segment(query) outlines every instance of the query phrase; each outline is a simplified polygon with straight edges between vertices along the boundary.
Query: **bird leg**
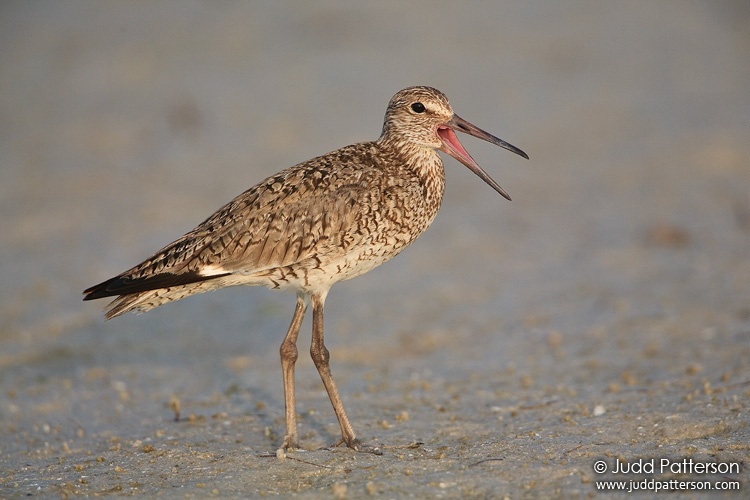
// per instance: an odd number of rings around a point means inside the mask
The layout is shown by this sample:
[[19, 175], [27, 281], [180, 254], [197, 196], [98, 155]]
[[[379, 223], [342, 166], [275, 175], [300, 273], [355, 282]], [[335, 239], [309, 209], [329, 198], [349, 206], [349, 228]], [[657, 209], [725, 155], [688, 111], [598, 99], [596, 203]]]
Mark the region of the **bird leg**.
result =
[[313, 328], [310, 352], [311, 356], [325, 387], [341, 428], [342, 437], [335, 445], [345, 444], [356, 451], [367, 452], [377, 454], [383, 454], [378, 448], [362, 444], [357, 438], [347, 416], [331, 373], [329, 363], [329, 352], [324, 344], [324, 307], [325, 295], [313, 294], [311, 298], [313, 309]]
[[298, 357], [296, 342], [306, 309], [306, 305], [303, 294], [299, 294], [294, 315], [287, 334], [280, 348], [280, 352], [284, 390], [286, 419], [286, 433], [281, 447], [277, 453], [281, 452], [282, 454], [288, 449], [298, 448], [298, 440], [296, 420], [295, 388], [294, 375], [295, 363]]

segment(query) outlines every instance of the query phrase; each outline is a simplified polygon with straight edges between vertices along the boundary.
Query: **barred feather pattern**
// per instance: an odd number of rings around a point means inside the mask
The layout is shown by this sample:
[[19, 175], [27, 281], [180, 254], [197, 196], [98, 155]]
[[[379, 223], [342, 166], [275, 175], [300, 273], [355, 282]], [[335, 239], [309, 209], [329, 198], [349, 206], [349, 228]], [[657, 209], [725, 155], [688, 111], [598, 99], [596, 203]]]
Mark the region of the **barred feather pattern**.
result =
[[[284, 170], [246, 191], [221, 208], [197, 227], [140, 264], [114, 278], [127, 283], [103, 292], [120, 295], [107, 306], [106, 317], [111, 318], [132, 310], [144, 312], [163, 304], [195, 294], [235, 285], [264, 285], [271, 288], [292, 288], [307, 293], [329, 288], [333, 283], [360, 275], [396, 255], [428, 227], [436, 215], [443, 196], [444, 176], [442, 161], [433, 149], [417, 148], [412, 154], [385, 141], [351, 145]], [[186, 274], [200, 277], [201, 281], [138, 291], [138, 283], [157, 276], [180, 276]], [[97, 288], [93, 287], [86, 292], [90, 294]]]

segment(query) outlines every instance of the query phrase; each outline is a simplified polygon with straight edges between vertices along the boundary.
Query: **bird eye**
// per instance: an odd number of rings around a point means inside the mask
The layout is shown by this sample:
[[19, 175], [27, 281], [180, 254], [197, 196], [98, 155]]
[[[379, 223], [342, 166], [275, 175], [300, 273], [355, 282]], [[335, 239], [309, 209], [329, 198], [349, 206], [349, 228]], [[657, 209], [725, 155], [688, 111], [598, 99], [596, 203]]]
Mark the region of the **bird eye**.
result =
[[425, 110], [425, 106], [420, 102], [416, 102], [411, 105], [411, 108], [414, 112], [419, 113], [423, 113]]

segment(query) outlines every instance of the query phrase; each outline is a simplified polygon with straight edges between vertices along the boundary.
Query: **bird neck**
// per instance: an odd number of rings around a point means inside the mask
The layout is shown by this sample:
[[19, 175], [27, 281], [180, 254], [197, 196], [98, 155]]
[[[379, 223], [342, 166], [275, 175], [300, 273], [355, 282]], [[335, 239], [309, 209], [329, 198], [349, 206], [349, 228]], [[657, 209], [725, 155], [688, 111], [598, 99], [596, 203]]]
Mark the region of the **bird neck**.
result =
[[412, 173], [418, 179], [422, 189], [422, 196], [433, 218], [442, 202], [444, 190], [445, 175], [442, 161], [436, 150], [413, 142], [403, 141], [393, 141], [392, 136], [385, 134], [378, 139], [377, 143], [385, 152], [384, 156], [396, 159], [398, 163]]

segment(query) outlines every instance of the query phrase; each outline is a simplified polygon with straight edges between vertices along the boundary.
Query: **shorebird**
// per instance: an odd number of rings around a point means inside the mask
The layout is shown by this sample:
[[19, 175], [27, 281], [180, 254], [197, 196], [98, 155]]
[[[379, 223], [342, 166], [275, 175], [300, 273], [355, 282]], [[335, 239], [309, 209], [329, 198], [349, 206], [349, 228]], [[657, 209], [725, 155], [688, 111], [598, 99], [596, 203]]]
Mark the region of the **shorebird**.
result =
[[457, 139], [456, 131], [477, 137], [529, 159], [522, 150], [486, 132], [456, 115], [444, 94], [431, 87], [417, 86], [398, 91], [388, 103], [381, 135], [376, 141], [353, 144], [281, 171], [236, 197], [191, 231], [132, 268], [84, 291], [84, 300], [117, 297], [105, 307], [107, 320], [129, 311], [144, 312], [161, 305], [193, 295], [235, 285], [267, 286], [272, 289], [293, 289], [298, 295], [292, 322], [280, 348], [285, 403], [286, 433], [277, 455], [299, 447], [296, 419], [294, 369], [298, 354], [296, 343], [303, 317], [310, 302], [313, 312], [311, 355], [329, 397], [341, 429], [341, 438], [335, 445], [345, 444], [354, 450], [380, 453], [379, 449], [358, 440], [345, 411], [329, 366], [329, 353], [324, 344], [324, 303], [332, 284], [361, 275], [397, 255], [430, 226], [440, 206], [444, 191], [444, 169], [438, 150], [457, 159], [509, 201], [510, 197], [472, 158]]

